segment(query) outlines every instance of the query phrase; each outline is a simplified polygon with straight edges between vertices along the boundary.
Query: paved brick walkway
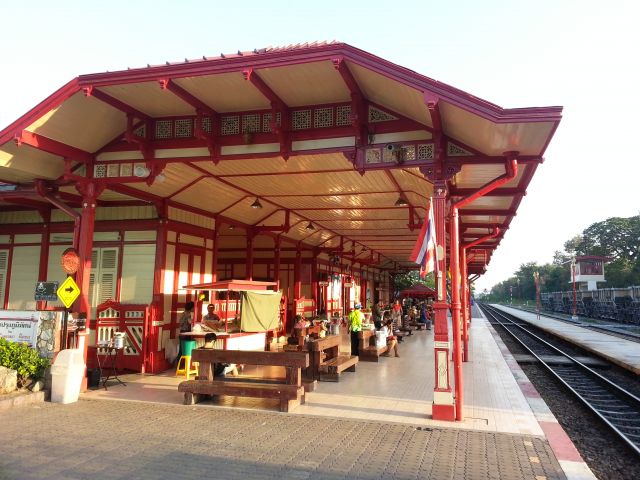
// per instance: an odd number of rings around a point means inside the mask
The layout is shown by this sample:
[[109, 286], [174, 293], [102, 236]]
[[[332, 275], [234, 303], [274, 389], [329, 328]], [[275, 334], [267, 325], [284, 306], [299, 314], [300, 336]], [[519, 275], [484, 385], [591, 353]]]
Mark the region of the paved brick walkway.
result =
[[[546, 441], [536, 436], [422, 427], [417, 428], [410, 425], [205, 407], [192, 407], [134, 402], [83, 400], [76, 404], [64, 405], [45, 404], [12, 409], [0, 413], [0, 479], [192, 479], [202, 478], [247, 479], [466, 479], [561, 479], [565, 478]], [[73, 425], [85, 425], [80, 430]]]

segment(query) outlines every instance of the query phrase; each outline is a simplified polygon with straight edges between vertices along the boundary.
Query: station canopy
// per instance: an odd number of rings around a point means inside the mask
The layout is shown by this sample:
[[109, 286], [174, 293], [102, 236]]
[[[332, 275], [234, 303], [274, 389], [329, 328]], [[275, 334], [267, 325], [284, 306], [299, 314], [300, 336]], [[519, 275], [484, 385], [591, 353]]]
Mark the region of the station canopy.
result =
[[428, 178], [437, 164], [451, 174], [448, 184], [451, 197], [460, 199], [505, 172], [506, 152], [516, 152], [519, 166], [517, 178], [461, 209], [461, 241], [467, 244], [500, 228], [502, 233], [471, 251], [469, 273], [482, 273], [510, 223], [561, 117], [561, 107], [503, 108], [343, 43], [325, 42], [264, 49], [76, 77], [0, 133], [0, 190], [15, 192], [2, 197], [2, 210], [38, 206], [43, 199], [28, 195], [36, 187], [77, 208], [81, 199], [76, 186], [81, 177], [94, 177], [103, 187], [98, 200], [100, 206], [158, 205], [189, 212], [237, 226], [287, 227], [281, 236], [311, 246], [337, 248], [341, 240], [356, 262], [392, 269], [414, 268], [408, 260], [434, 188]]

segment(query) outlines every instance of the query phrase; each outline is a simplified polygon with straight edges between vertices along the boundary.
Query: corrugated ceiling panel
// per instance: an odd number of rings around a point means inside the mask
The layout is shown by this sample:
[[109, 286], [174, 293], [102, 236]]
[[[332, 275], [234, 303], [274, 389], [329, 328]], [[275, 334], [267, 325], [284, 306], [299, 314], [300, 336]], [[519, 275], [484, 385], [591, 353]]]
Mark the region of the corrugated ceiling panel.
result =
[[384, 107], [386, 107], [400, 114], [426, 125], [433, 126], [427, 109], [424, 102], [423, 93], [389, 78], [350, 62], [347, 62], [350, 69], [361, 88], [366, 98]]
[[[241, 199], [245, 194], [229, 186], [210, 178], [205, 178], [200, 180], [191, 187], [183, 191], [172, 197], [172, 199], [178, 202], [212, 212], [218, 212], [226, 208]], [[226, 216], [226, 211], [222, 213]]]
[[195, 114], [195, 109], [170, 91], [161, 89], [160, 85], [155, 82], [134, 83], [100, 87], [99, 89], [121, 101], [153, 117], [171, 116], [178, 115], [191, 115]]
[[407, 207], [395, 207], [387, 209], [372, 209], [368, 210], [354, 209], [313, 210], [305, 211], [304, 214], [310, 218], [318, 221], [327, 220], [343, 219], [348, 220], [379, 219], [408, 219]]
[[244, 111], [270, 109], [271, 107], [269, 100], [261, 94], [253, 84], [245, 80], [242, 72], [238, 72], [187, 78], [176, 79], [175, 82], [193, 95], [218, 112]]
[[62, 175], [64, 169], [64, 165], [61, 157], [55, 156], [25, 145], [19, 147], [12, 141], [4, 144], [0, 150], [0, 170], [1, 178], [6, 181], [25, 182], [32, 181], [35, 179], [55, 179]]
[[144, 182], [132, 183], [127, 185], [131, 187], [146, 192], [163, 197], [168, 197], [177, 192], [185, 186], [191, 183], [203, 174], [185, 164], [177, 163], [168, 163], [163, 172], [165, 180], [161, 182], [156, 180], [150, 187]]
[[302, 65], [294, 65], [276, 68], [265, 68], [256, 71], [269, 87], [290, 107], [343, 102], [347, 102], [351, 100], [349, 91], [340, 75], [329, 60], [320, 62], [310, 63]]
[[81, 92], [73, 95], [62, 104], [41, 117], [27, 128], [27, 130], [68, 145], [90, 152], [95, 152], [109, 142], [119, 134], [123, 133], [126, 127], [126, 117], [122, 112], [95, 98], [87, 97]]
[[210, 230], [214, 230], [214, 220], [211, 218], [185, 211], [177, 208], [169, 207], [169, 219], [202, 227]]
[[215, 175], [242, 175], [262, 173], [269, 174], [275, 174], [291, 172], [304, 172], [312, 170], [322, 171], [331, 170], [353, 170], [353, 165], [340, 153], [334, 153], [332, 154], [304, 155], [296, 155], [291, 157], [286, 161], [279, 156], [263, 158], [243, 159], [237, 159], [222, 161], [216, 165], [209, 161], [197, 162], [197, 165]]
[[471, 212], [475, 209], [509, 209], [513, 201], [513, 197], [509, 196], [510, 197], [484, 196], [486, 197], [481, 197], [464, 207], [464, 211], [471, 211]]
[[412, 169], [403, 169], [393, 170], [392, 173], [394, 177], [404, 192], [405, 191], [413, 191], [423, 196], [428, 198], [433, 195], [433, 186], [416, 167]]
[[[472, 165], [466, 165], [463, 166], [461, 171], [455, 176], [457, 188], [477, 188], [499, 177], [505, 173], [504, 165], [488, 165], [484, 164]], [[518, 173], [515, 179], [505, 184], [498, 188], [512, 188], [518, 185], [525, 171], [528, 166], [524, 165], [519, 165], [518, 169]]]
[[506, 216], [490, 215], [475, 215], [461, 214], [461, 223], [504, 223], [506, 219]]
[[363, 207], [393, 206], [398, 197], [394, 192], [389, 194], [361, 195], [338, 195], [316, 196], [282, 197], [277, 197], [272, 199], [287, 208], [293, 209], [300, 208], [326, 208]]
[[292, 195], [302, 193], [306, 195], [331, 195], [349, 193], [395, 191], [394, 187], [390, 185], [389, 179], [381, 172], [371, 172], [364, 176], [354, 171], [335, 173], [331, 172], [302, 175], [296, 175], [294, 180], [286, 175], [264, 177], [260, 176], [244, 177], [236, 177], [227, 179], [233, 184], [259, 195]]
[[323, 227], [333, 230], [356, 229], [373, 229], [377, 230], [382, 234], [390, 230], [399, 230], [394, 233], [400, 233], [406, 230], [406, 221], [402, 220], [388, 220], [366, 221], [353, 221], [337, 220], [335, 221], [327, 221], [321, 222]]
[[554, 126], [553, 122], [513, 123], [505, 123], [497, 124], [445, 102], [440, 102], [440, 107], [444, 132], [450, 137], [458, 140], [487, 155], [501, 155], [507, 151], [517, 151], [522, 155], [539, 155], [544, 147]]

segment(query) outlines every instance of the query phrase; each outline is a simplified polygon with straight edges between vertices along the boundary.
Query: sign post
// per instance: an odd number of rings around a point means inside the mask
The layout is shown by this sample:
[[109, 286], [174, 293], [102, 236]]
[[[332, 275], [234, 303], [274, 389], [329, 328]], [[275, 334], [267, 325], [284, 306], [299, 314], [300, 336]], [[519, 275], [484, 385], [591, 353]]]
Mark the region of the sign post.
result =
[[61, 254], [61, 264], [62, 268], [68, 276], [57, 291], [57, 295], [60, 300], [65, 306], [65, 311], [63, 323], [63, 331], [62, 348], [67, 349], [67, 339], [68, 319], [69, 309], [80, 294], [80, 289], [72, 277], [78, 270], [80, 263], [80, 259], [77, 251], [73, 248], [68, 248]]

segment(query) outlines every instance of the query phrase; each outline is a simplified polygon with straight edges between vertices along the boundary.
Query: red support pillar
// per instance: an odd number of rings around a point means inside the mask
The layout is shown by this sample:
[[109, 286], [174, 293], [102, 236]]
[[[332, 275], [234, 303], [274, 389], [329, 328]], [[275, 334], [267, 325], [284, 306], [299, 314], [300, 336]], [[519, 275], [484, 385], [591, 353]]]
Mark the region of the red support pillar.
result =
[[253, 249], [253, 245], [254, 233], [249, 229], [247, 229], [246, 234], [246, 244], [247, 254], [246, 258], [245, 279], [248, 280], [252, 280], [253, 266], [253, 256], [254, 252]]
[[[212, 282], [216, 282], [217, 280], [218, 259], [219, 243], [219, 229], [217, 223], [214, 231], [213, 238], [212, 264]], [[211, 303], [214, 299], [210, 299]]]
[[158, 322], [163, 320], [164, 314], [164, 284], [166, 264], [167, 228], [168, 209], [165, 202], [161, 207], [158, 207], [159, 218], [156, 236], [156, 251], [154, 271], [153, 288], [152, 320]]
[[436, 259], [437, 263], [436, 276], [436, 288], [438, 296], [434, 306], [434, 329], [435, 377], [434, 398], [431, 417], [435, 420], [443, 420], [454, 421], [455, 415], [453, 394], [450, 380], [449, 363], [449, 346], [447, 313], [449, 307], [446, 300], [446, 260], [445, 256], [446, 236], [446, 229], [445, 225], [447, 194], [446, 183], [442, 180], [435, 180], [434, 184], [433, 207], [436, 235]]
[[460, 248], [460, 264], [461, 286], [461, 320], [463, 329], [462, 330], [463, 352], [463, 362], [468, 362], [469, 357], [468, 350], [468, 344], [469, 336], [468, 329], [470, 320], [469, 307], [470, 302], [469, 295], [470, 292], [468, 280], [466, 250], [463, 245]]
[[280, 278], [281, 256], [281, 238], [278, 234], [275, 241], [275, 253], [274, 266], [273, 281], [277, 283], [276, 290], [280, 291]]
[[301, 296], [301, 266], [302, 256], [301, 245], [302, 244], [298, 243], [296, 249], [296, 254], [294, 268], [294, 300], [298, 300]]
[[[95, 214], [97, 199], [101, 192], [101, 188], [91, 181], [76, 185], [82, 196], [82, 206], [77, 239], [77, 243], [73, 245], [77, 249], [80, 261], [80, 265], [76, 275], [76, 281], [81, 293], [79, 299], [73, 304], [72, 308], [75, 313], [83, 313], [86, 317], [86, 331], [78, 334], [78, 348], [83, 349], [83, 354], [86, 365], [87, 358], [89, 330], [90, 326], [90, 303], [88, 295], [89, 291], [91, 267], [91, 262], [95, 221]], [[86, 375], [83, 376], [82, 391], [86, 390]]]
[[311, 290], [314, 308], [313, 316], [318, 315], [318, 274], [317, 255], [314, 255], [311, 266]]
[[454, 372], [455, 392], [456, 420], [461, 421], [463, 418], [463, 389], [461, 329], [460, 280], [459, 255], [460, 246], [459, 243], [458, 208], [451, 208], [450, 227], [450, 259], [451, 285], [451, 306], [453, 338], [453, 350]]

